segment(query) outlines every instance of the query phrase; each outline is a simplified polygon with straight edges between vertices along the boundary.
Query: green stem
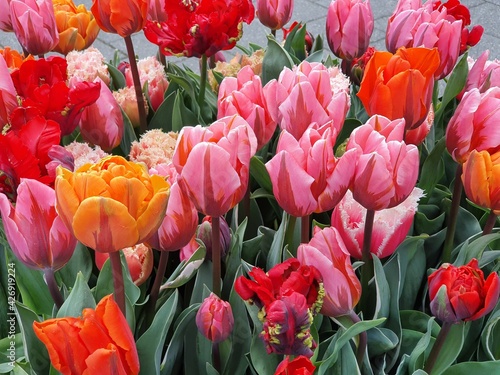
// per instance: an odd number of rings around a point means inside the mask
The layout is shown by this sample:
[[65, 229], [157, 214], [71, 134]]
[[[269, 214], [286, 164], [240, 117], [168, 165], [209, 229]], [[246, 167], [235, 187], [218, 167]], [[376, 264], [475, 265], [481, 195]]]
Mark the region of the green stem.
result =
[[59, 310], [64, 302], [64, 299], [59, 288], [55, 279], [55, 277], [54, 270], [50, 268], [51, 269], [45, 269], [44, 272], [44, 278], [47, 285], [50, 293], [58, 310]]
[[271, 29], [271, 33], [276, 40], [276, 30], [275, 29]]
[[220, 217], [212, 217], [212, 252], [213, 274], [213, 285], [212, 289], [215, 294], [220, 297], [221, 293], [221, 256], [220, 233]]
[[453, 247], [453, 243], [456, 227], [461, 198], [463, 187], [461, 179], [462, 169], [462, 164], [458, 165], [456, 170], [452, 200], [450, 211], [448, 219], [446, 235], [445, 242], [443, 247], [442, 262], [445, 263], [449, 263], [451, 260], [451, 254]]
[[124, 316], [126, 316], [125, 293], [123, 274], [122, 266], [120, 256], [120, 250], [115, 252], [110, 252], [109, 256], [111, 263], [113, 278], [114, 294], [114, 298]]
[[143, 133], [147, 130], [147, 122], [144, 98], [138, 70], [133, 44], [132, 40], [130, 36], [124, 37], [126, 46], [129, 59], [130, 67], [133, 79], [134, 87], [136, 95], [138, 110], [140, 122], [140, 132]]
[[452, 323], [444, 322], [434, 344], [432, 348], [426, 363], [424, 367], [424, 371], [430, 375], [432, 374], [432, 370], [438, 357], [441, 350], [448, 334], [452, 326]]
[[200, 76], [200, 90], [198, 99], [198, 103], [199, 105], [201, 110], [203, 111], [205, 97], [205, 93], [207, 80], [207, 70], [208, 68], [207, 59], [206, 55], [202, 55], [201, 59]]
[[247, 188], [240, 207], [242, 208], [241, 212], [239, 212], [238, 223], [241, 224], [245, 218], [250, 217], [250, 185], [248, 182]]
[[[367, 344], [367, 333], [368, 332], [364, 331], [359, 334], [358, 339], [359, 339], [356, 354], [356, 356], [358, 367], [361, 371], [364, 356], [366, 352]], [[349, 312], [349, 316], [353, 322], [354, 323], [360, 322], [361, 320], [357, 314], [353, 311]]]
[[310, 240], [310, 215], [306, 215], [308, 216], [303, 216], [301, 219], [301, 243], [308, 243]]
[[293, 240], [294, 234], [297, 217], [290, 215], [286, 214], [288, 215], [288, 224], [286, 229], [284, 241], [284, 245], [288, 244], [288, 248], [292, 250]]
[[361, 282], [362, 292], [360, 304], [361, 312], [362, 310], [366, 316], [367, 311], [368, 297], [368, 288], [369, 282], [374, 275], [372, 254], [370, 250], [371, 248], [371, 241], [372, 237], [374, 220], [375, 212], [374, 210], [367, 210], [365, 218], [364, 236], [363, 240], [362, 255], [362, 259], [364, 263], [361, 270]]
[[145, 321], [143, 326], [147, 329], [153, 321], [156, 309], [156, 303], [158, 299], [160, 289], [167, 266], [169, 255], [169, 251], [160, 251], [160, 257], [159, 262], [153, 285], [151, 290], [147, 307]]
[[496, 223], [497, 216], [492, 209], [491, 211], [490, 209], [490, 213], [485, 224], [485, 226], [483, 230], [483, 235], [490, 234]]

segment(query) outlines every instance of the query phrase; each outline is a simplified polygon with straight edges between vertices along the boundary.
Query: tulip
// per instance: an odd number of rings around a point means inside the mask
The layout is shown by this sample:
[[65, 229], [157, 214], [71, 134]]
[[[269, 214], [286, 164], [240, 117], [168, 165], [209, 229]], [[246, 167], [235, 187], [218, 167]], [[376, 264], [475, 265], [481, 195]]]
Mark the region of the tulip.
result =
[[191, 1], [177, 0], [165, 1], [165, 10], [167, 17], [165, 22], [156, 22], [148, 20], [144, 29], [144, 33], [147, 39], [160, 47], [160, 51], [167, 56], [201, 57], [203, 55], [209, 57], [222, 50], [228, 50], [233, 48], [242, 35], [241, 30], [243, 21], [250, 24], [254, 17], [254, 8], [250, 0], [225, 0], [217, 2], [210, 0]]
[[163, 22], [167, 21], [167, 14], [165, 11], [165, 4], [166, 0], [149, 0], [148, 3], [149, 5], [148, 10], [148, 14], [147, 19], [156, 22]]
[[69, 171], [61, 167], [58, 168], [55, 185], [57, 200], [56, 207], [67, 227], [71, 229], [77, 239], [85, 245], [90, 247], [99, 252], [109, 253], [118, 251], [145, 241], [158, 229], [165, 215], [169, 188], [168, 183], [159, 176], [149, 176], [146, 169], [143, 165], [130, 162], [119, 156], [110, 156], [103, 159], [97, 164], [86, 164], [74, 172]]
[[11, 72], [16, 69], [20, 67], [22, 63], [28, 60], [34, 60], [34, 58], [31, 54], [26, 57], [25, 58], [24, 54], [20, 53], [16, 50], [13, 50], [9, 47], [5, 47], [4, 49], [0, 49], [0, 55], [2, 55], [7, 65], [7, 66]]
[[332, 139], [332, 128], [326, 125], [321, 128], [314, 127], [309, 128], [298, 141], [285, 130], [281, 133], [275, 155], [266, 165], [273, 187], [273, 192], [279, 205], [289, 214], [296, 217], [301, 217], [309, 215], [314, 212], [320, 213], [332, 209], [341, 199], [351, 184], [354, 171], [356, 156], [355, 152], [346, 152], [340, 159], [335, 158], [333, 150], [334, 137]]
[[417, 147], [413, 145], [407, 145], [402, 141], [386, 139], [382, 134], [373, 129], [372, 124], [366, 124], [355, 129], [352, 133], [347, 145], [346, 150], [356, 149], [359, 153], [351, 189], [354, 199], [368, 210], [379, 210], [394, 207], [406, 199], [413, 190], [417, 180], [419, 169], [419, 153]]
[[325, 295], [320, 313], [333, 317], [349, 314], [359, 301], [361, 293], [361, 285], [355, 273], [351, 264], [350, 256], [337, 229], [332, 227], [328, 227], [322, 230], [316, 230], [313, 237], [309, 243], [300, 245], [297, 250], [297, 257], [302, 264], [313, 266], [318, 269], [322, 276]]
[[337, 67], [328, 68], [320, 63], [311, 63], [304, 61], [292, 70], [285, 68], [281, 73], [277, 81], [273, 80], [267, 84], [264, 91], [272, 119], [278, 123], [282, 129], [286, 130], [298, 140], [309, 126], [314, 122], [321, 126], [332, 121], [337, 132], [339, 133], [350, 106], [349, 91], [350, 81]]
[[[104, 151], [110, 151], [119, 145], [122, 139], [124, 130], [124, 124], [121, 109], [108, 86], [99, 78], [96, 78], [95, 82], [100, 82], [100, 93], [99, 100], [85, 108], [81, 115], [79, 126], [83, 140], [91, 144], [100, 146]], [[74, 79], [69, 82], [75, 82]]]
[[374, 18], [370, 3], [370, 0], [333, 0], [329, 5], [326, 22], [326, 33], [329, 46], [332, 51], [337, 57], [351, 61], [362, 56], [367, 50], [374, 27]]
[[231, 306], [228, 302], [221, 300], [218, 296], [213, 293], [211, 293], [201, 304], [196, 315], [196, 324], [200, 333], [209, 340], [216, 344], [227, 339], [230, 335], [232, 331], [234, 323], [234, 319]]
[[275, 131], [277, 123], [271, 118], [269, 109], [267, 107], [264, 90], [259, 76], [255, 74], [250, 66], [245, 66], [238, 72], [237, 77], [228, 77], [224, 78], [219, 87], [218, 100], [218, 118], [237, 114], [244, 118], [254, 131], [258, 141], [257, 150], [260, 150], [271, 138]]
[[7, 32], [13, 31], [12, 20], [11, 22], [10, 5], [10, 1], [12, 0], [0, 0], [0, 30]]
[[486, 150], [491, 153], [498, 151], [500, 142], [500, 132], [498, 126], [498, 121], [500, 121], [500, 87], [493, 87], [482, 93], [477, 89], [466, 92], [449, 122], [446, 131], [446, 145], [449, 152], [455, 161], [461, 164], [465, 162], [473, 150], [481, 151]]
[[469, 67], [469, 73], [464, 88], [458, 98], [462, 99], [464, 93], [475, 88], [479, 89], [480, 93], [484, 93], [491, 87], [500, 86], [500, 61], [496, 59], [494, 60], [488, 60], [489, 54], [489, 50], [485, 50], [475, 61], [472, 58], [468, 57]]
[[52, 365], [56, 370], [65, 375], [95, 374], [100, 373], [105, 374], [138, 375], [140, 365], [134, 338], [126, 319], [109, 294], [99, 302], [95, 309], [87, 308], [83, 310], [82, 317], [68, 317], [51, 319], [41, 322], [34, 321], [33, 326], [34, 332], [47, 348]]
[[316, 368], [312, 363], [308, 357], [304, 356], [298, 356], [290, 361], [290, 357], [288, 355], [278, 366], [275, 371], [274, 375], [313, 375]]
[[79, 78], [81, 81], [94, 82], [98, 77], [103, 81], [105, 85], [109, 86], [111, 80], [105, 60], [105, 59], [101, 52], [95, 48], [90, 47], [82, 51], [71, 51], [66, 55], [67, 69], [67, 75], [72, 79]]
[[500, 296], [500, 281], [497, 272], [492, 272], [485, 281], [483, 271], [478, 267], [478, 263], [477, 259], [473, 259], [466, 265], [457, 267], [451, 264], [445, 263], [428, 277], [430, 303], [430, 307], [433, 315], [444, 323], [457, 323], [463, 321], [470, 321], [479, 319], [493, 310]]
[[293, 12], [294, 2], [293, 0], [257, 0], [257, 16], [260, 22], [265, 26], [272, 30], [276, 30], [281, 29], [284, 25], [290, 21]]
[[[283, 35], [283, 40], [287, 41], [286, 40], [292, 30], [297, 29], [297, 32], [302, 29], [306, 25], [298, 22], [299, 21], [295, 21], [287, 28], [283, 27], [282, 29]], [[310, 32], [306, 30], [306, 32], [304, 40], [305, 46], [304, 45], [306, 54], [308, 54], [311, 52], [314, 42], [314, 37]]]
[[461, 177], [466, 195], [472, 202], [479, 206], [490, 209], [497, 215], [500, 214], [500, 151], [492, 154], [485, 150], [481, 151], [473, 150], [467, 160], [463, 165], [463, 171]]
[[[134, 87], [128, 87], [128, 86], [112, 92], [115, 99], [123, 111], [127, 116], [130, 122], [134, 128], [139, 127], [140, 123], [140, 117], [137, 99]], [[145, 112], [147, 115], [149, 107], [146, 100], [143, 101]]]
[[4, 125], [10, 122], [9, 119], [10, 113], [18, 106], [15, 87], [11, 78], [9, 68], [4, 57], [0, 54], [0, 124]]
[[249, 177], [249, 170], [250, 158], [255, 154], [257, 142], [254, 132], [245, 120], [239, 116], [234, 116], [221, 118], [208, 127], [184, 127], [180, 132], [176, 150], [173, 157], [173, 163], [179, 175], [178, 183], [183, 190], [187, 192], [198, 211], [210, 216], [217, 217], [223, 215], [241, 201], [247, 189]]
[[76, 50], [80, 51], [89, 47], [96, 39], [100, 29], [92, 13], [87, 10], [84, 4], [76, 6], [72, 0], [53, 0], [56, 22], [59, 35], [59, 43], [53, 50], [65, 55], [71, 51]]
[[55, 208], [56, 197], [53, 189], [38, 181], [30, 179], [23, 179], [17, 189], [17, 198], [15, 208], [9, 201], [5, 194], [0, 194], [0, 210], [6, 236], [11, 248], [18, 259], [30, 268], [43, 270], [48, 269], [57, 270], [64, 266], [70, 259], [76, 246], [76, 240], [71, 233], [65, 226]]
[[23, 48], [29, 53], [33, 55], [42, 55], [51, 51], [59, 43], [59, 38], [52, 0], [10, 0], [10, 11], [13, 29], [16, 36]]
[[148, 0], [132, 0], [124, 2], [120, 0], [95, 0], [92, 5], [91, 10], [99, 27], [105, 32], [117, 34], [123, 37], [128, 37], [133, 34], [142, 30], [144, 26], [148, 10]]
[[384, 116], [392, 120], [400, 118], [405, 118], [407, 129], [413, 129], [426, 120], [431, 103], [434, 84], [434, 74], [439, 65], [439, 57], [436, 49], [418, 48], [401, 48], [394, 54], [388, 52], [378, 51], [374, 52], [365, 69], [365, 73], [357, 95], [362, 102], [369, 116], [376, 114]]

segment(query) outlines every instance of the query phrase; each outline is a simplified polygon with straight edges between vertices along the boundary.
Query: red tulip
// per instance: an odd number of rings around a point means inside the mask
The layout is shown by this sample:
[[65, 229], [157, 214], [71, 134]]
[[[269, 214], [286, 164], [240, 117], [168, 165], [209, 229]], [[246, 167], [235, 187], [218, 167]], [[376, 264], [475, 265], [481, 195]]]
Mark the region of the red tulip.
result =
[[94, 0], [92, 5], [91, 10], [100, 28], [106, 32], [118, 34], [122, 37], [127, 37], [142, 30], [146, 20], [148, 9], [148, 0], [130, 0], [126, 1], [118, 0]]
[[464, 321], [472, 321], [480, 318], [492, 311], [498, 301], [500, 293], [500, 280], [497, 272], [492, 272], [485, 281], [482, 270], [478, 266], [478, 261], [473, 259], [466, 265], [458, 267], [451, 264], [446, 263], [428, 277], [430, 304], [431, 311], [434, 316], [444, 322], [453, 323]]
[[167, 17], [166, 22], [159, 22], [147, 21], [144, 32], [147, 39], [160, 47], [161, 52], [167, 56], [171, 55], [191, 57], [212, 56], [218, 51], [231, 49], [241, 37], [242, 22], [251, 23], [254, 17], [254, 8], [250, 0], [202, 0], [198, 1], [186, 0], [168, 0], [165, 5], [165, 10]]
[[228, 302], [221, 300], [218, 296], [212, 293], [201, 304], [196, 315], [196, 325], [203, 336], [214, 343], [218, 343], [223, 341], [229, 337], [232, 331], [234, 323], [234, 319], [231, 306]]
[[34, 332], [47, 348], [53, 367], [64, 375], [114, 374], [121, 375], [138, 375], [140, 366], [134, 338], [126, 319], [110, 294], [99, 302], [95, 309], [87, 308], [83, 310], [82, 317], [68, 317], [51, 319], [41, 322], [34, 321], [33, 326]]
[[313, 375], [314, 371], [316, 368], [312, 363], [308, 357], [304, 356], [297, 356], [292, 361], [288, 355], [278, 366], [275, 371], [274, 375]]

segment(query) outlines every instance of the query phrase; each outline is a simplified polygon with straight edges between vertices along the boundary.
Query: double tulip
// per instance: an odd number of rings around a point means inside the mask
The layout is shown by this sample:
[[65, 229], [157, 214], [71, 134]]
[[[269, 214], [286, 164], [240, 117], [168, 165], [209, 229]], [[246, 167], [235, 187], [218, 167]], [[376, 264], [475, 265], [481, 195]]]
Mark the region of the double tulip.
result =
[[305, 356], [297, 356], [292, 361], [288, 355], [278, 366], [275, 371], [274, 375], [313, 375], [316, 368], [310, 360], [310, 359]]

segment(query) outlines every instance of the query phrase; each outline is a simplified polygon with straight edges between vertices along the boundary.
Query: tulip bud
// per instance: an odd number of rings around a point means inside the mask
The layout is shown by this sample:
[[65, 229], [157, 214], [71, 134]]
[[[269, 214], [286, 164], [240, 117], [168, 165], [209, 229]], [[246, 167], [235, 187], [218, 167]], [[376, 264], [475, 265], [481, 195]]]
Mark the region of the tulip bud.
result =
[[[115, 99], [123, 110], [129, 119], [133, 127], [139, 127], [140, 121], [139, 112], [137, 103], [137, 99], [134, 87], [125, 87], [117, 91], [113, 91], [113, 95]], [[147, 104], [147, 100], [144, 100], [146, 115], [149, 109]]]
[[268, 27], [273, 30], [281, 29], [290, 19], [293, 11], [294, 1], [292, 0], [257, 0], [257, 16], [259, 20], [264, 26]]
[[201, 304], [196, 316], [196, 324], [200, 333], [209, 340], [215, 343], [221, 342], [228, 338], [232, 331], [234, 323], [234, 319], [231, 306], [228, 302], [221, 300], [218, 296], [212, 293]]
[[[208, 260], [212, 258], [212, 216], [205, 216], [198, 228], [196, 237], [200, 239], [205, 245], [206, 249], [206, 256]], [[221, 257], [225, 256], [229, 250], [231, 239], [229, 226], [224, 218], [220, 216], [220, 235]]]
[[292, 361], [288, 355], [277, 367], [274, 375], [290, 375], [294, 374], [301, 375], [312, 375], [316, 368], [310, 360], [310, 359], [303, 355], [295, 357]]

